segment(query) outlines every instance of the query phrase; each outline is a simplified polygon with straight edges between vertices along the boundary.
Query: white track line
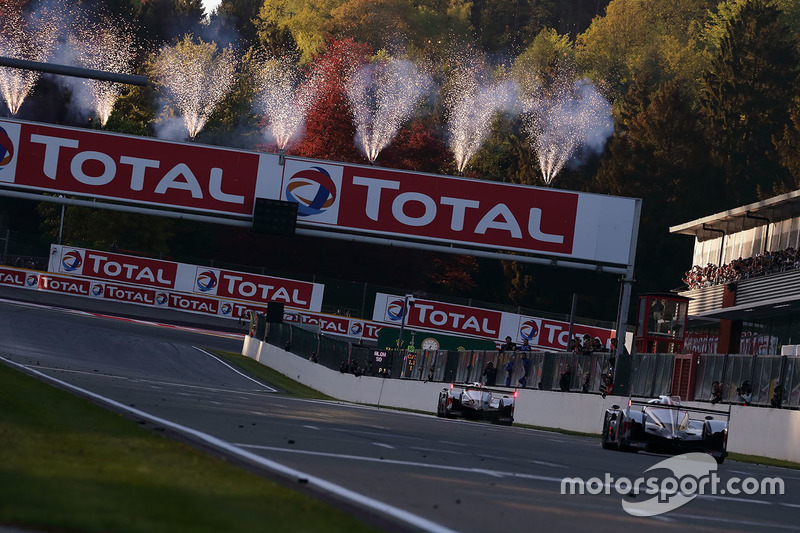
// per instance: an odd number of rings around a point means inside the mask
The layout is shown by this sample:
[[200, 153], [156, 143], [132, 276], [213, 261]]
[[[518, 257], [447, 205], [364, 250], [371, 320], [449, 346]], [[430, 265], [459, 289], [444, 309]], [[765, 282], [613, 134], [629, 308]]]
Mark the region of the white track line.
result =
[[336, 484], [265, 458], [211, 435], [150, 414], [53, 377], [0, 356], [5, 363], [41, 377], [46, 380], [78, 392], [115, 408], [170, 428], [201, 441], [215, 448], [220, 449], [276, 472], [293, 478], [305, 480], [307, 484], [332, 493], [339, 497], [388, 516], [431, 533], [456, 533], [455, 531], [441, 525], [375, 499], [361, 494]]
[[225, 361], [218, 357], [196, 346], [194, 346], [195, 349], [205, 354], [219, 362], [231, 370], [243, 377], [274, 393], [279, 391], [272, 387], [268, 386], [249, 376], [240, 371], [229, 364]]

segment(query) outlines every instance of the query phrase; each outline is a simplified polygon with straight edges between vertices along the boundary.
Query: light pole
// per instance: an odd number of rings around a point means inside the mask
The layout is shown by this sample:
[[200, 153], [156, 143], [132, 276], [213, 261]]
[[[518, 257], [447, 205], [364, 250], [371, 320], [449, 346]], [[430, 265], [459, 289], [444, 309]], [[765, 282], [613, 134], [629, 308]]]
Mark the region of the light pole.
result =
[[[65, 204], [61, 204], [61, 211], [60, 222], [58, 240], [58, 244], [61, 245], [62, 241], [63, 227], [64, 223], [65, 209]], [[59, 195], [59, 197], [64, 197], [60, 195]]]

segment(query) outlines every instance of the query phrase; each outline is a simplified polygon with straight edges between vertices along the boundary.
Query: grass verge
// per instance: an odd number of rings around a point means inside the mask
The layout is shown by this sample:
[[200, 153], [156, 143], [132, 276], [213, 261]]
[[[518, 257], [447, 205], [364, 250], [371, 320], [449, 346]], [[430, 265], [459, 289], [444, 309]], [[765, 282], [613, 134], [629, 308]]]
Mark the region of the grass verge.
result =
[[800, 463], [771, 458], [760, 456], [729, 452], [728, 459], [735, 461], [751, 463], [769, 466], [788, 468], [795, 469], [800, 469]]
[[178, 532], [327, 531], [364, 532], [376, 530], [352, 517], [303, 493], [290, 489], [186, 445], [144, 429], [134, 422], [59, 389], [50, 386], [0, 363], [0, 524], [38, 530], [91, 532], [107, 531], [139, 533]]
[[244, 371], [255, 378], [280, 389], [284, 393], [290, 396], [296, 397], [329, 400], [336, 401], [336, 398], [328, 396], [312, 388], [302, 384], [246, 356], [232, 352], [213, 350], [212, 352], [226, 361]]

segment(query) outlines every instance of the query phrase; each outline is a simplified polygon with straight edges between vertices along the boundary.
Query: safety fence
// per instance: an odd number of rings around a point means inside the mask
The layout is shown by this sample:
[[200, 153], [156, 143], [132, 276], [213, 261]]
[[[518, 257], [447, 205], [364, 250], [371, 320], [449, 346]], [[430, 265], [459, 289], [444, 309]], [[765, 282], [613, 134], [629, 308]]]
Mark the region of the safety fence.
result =
[[[310, 359], [315, 353], [315, 361], [329, 368], [344, 372], [410, 380], [442, 382], [481, 382], [488, 385], [547, 390], [568, 390], [574, 392], [600, 393], [605, 375], [614, 372], [614, 360], [610, 352], [599, 352], [586, 355], [566, 352], [506, 352], [475, 350], [453, 351], [428, 351], [382, 350], [364, 346], [290, 324], [272, 324], [255, 332], [256, 336], [293, 354]], [[743, 403], [739, 393], [745, 381], [751, 385], [750, 405], [796, 408], [800, 405], [800, 356], [717, 354], [697, 355], [692, 400], [710, 401], [712, 385], [716, 381], [722, 386], [722, 403]], [[621, 365], [615, 376], [617, 381], [627, 383], [631, 396], [651, 398], [671, 393], [675, 361], [674, 354], [632, 354], [628, 375], [627, 365]], [[570, 372], [562, 382], [568, 366]]]
[[351, 373], [421, 381], [450, 382], [481, 382], [491, 386], [507, 386], [548, 390], [558, 390], [562, 385], [562, 376], [567, 373], [562, 386], [571, 391], [600, 392], [604, 374], [611, 373], [613, 360], [609, 351], [585, 355], [563, 352], [550, 353], [517, 351], [507, 352], [477, 350], [455, 351], [429, 351], [383, 350], [364, 346], [290, 324], [278, 324], [262, 324], [254, 333], [257, 338], [294, 354], [314, 361], [329, 368]]
[[[797, 408], [800, 404], [800, 357], [775, 355], [707, 354], [697, 356], [695, 380], [693, 389], [694, 399], [699, 401], [710, 400], [713, 382], [718, 382], [722, 392], [722, 403], [743, 403], [745, 397], [739, 393], [746, 393], [747, 387], [751, 391], [749, 401], [750, 405], [790, 408]], [[632, 396], [653, 397], [671, 392], [675, 356], [671, 354], [633, 354], [631, 364], [630, 389]]]

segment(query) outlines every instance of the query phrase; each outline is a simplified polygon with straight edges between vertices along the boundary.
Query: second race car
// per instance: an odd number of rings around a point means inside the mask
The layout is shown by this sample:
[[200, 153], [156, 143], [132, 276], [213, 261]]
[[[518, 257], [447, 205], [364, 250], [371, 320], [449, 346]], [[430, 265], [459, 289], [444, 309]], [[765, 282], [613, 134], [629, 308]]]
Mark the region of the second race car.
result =
[[[698, 408], [689, 408], [682, 405], [678, 396], [662, 396], [657, 399], [646, 401], [629, 400], [627, 409], [621, 409], [617, 404], [606, 410], [604, 417], [602, 440], [602, 448], [636, 452], [641, 450], [659, 453], [677, 454], [691, 452], [700, 452], [712, 455], [721, 464], [727, 456], [728, 413]], [[690, 413], [695, 416], [705, 414], [704, 418], [691, 418]], [[724, 416], [727, 420], [716, 420], [715, 416]]]
[[493, 389], [485, 387], [480, 383], [475, 383], [471, 385], [458, 385], [452, 384], [440, 391], [437, 409], [437, 416], [451, 418], [461, 417], [477, 420], [482, 419], [491, 421], [498, 424], [511, 425], [513, 421], [516, 394], [514, 390]]

